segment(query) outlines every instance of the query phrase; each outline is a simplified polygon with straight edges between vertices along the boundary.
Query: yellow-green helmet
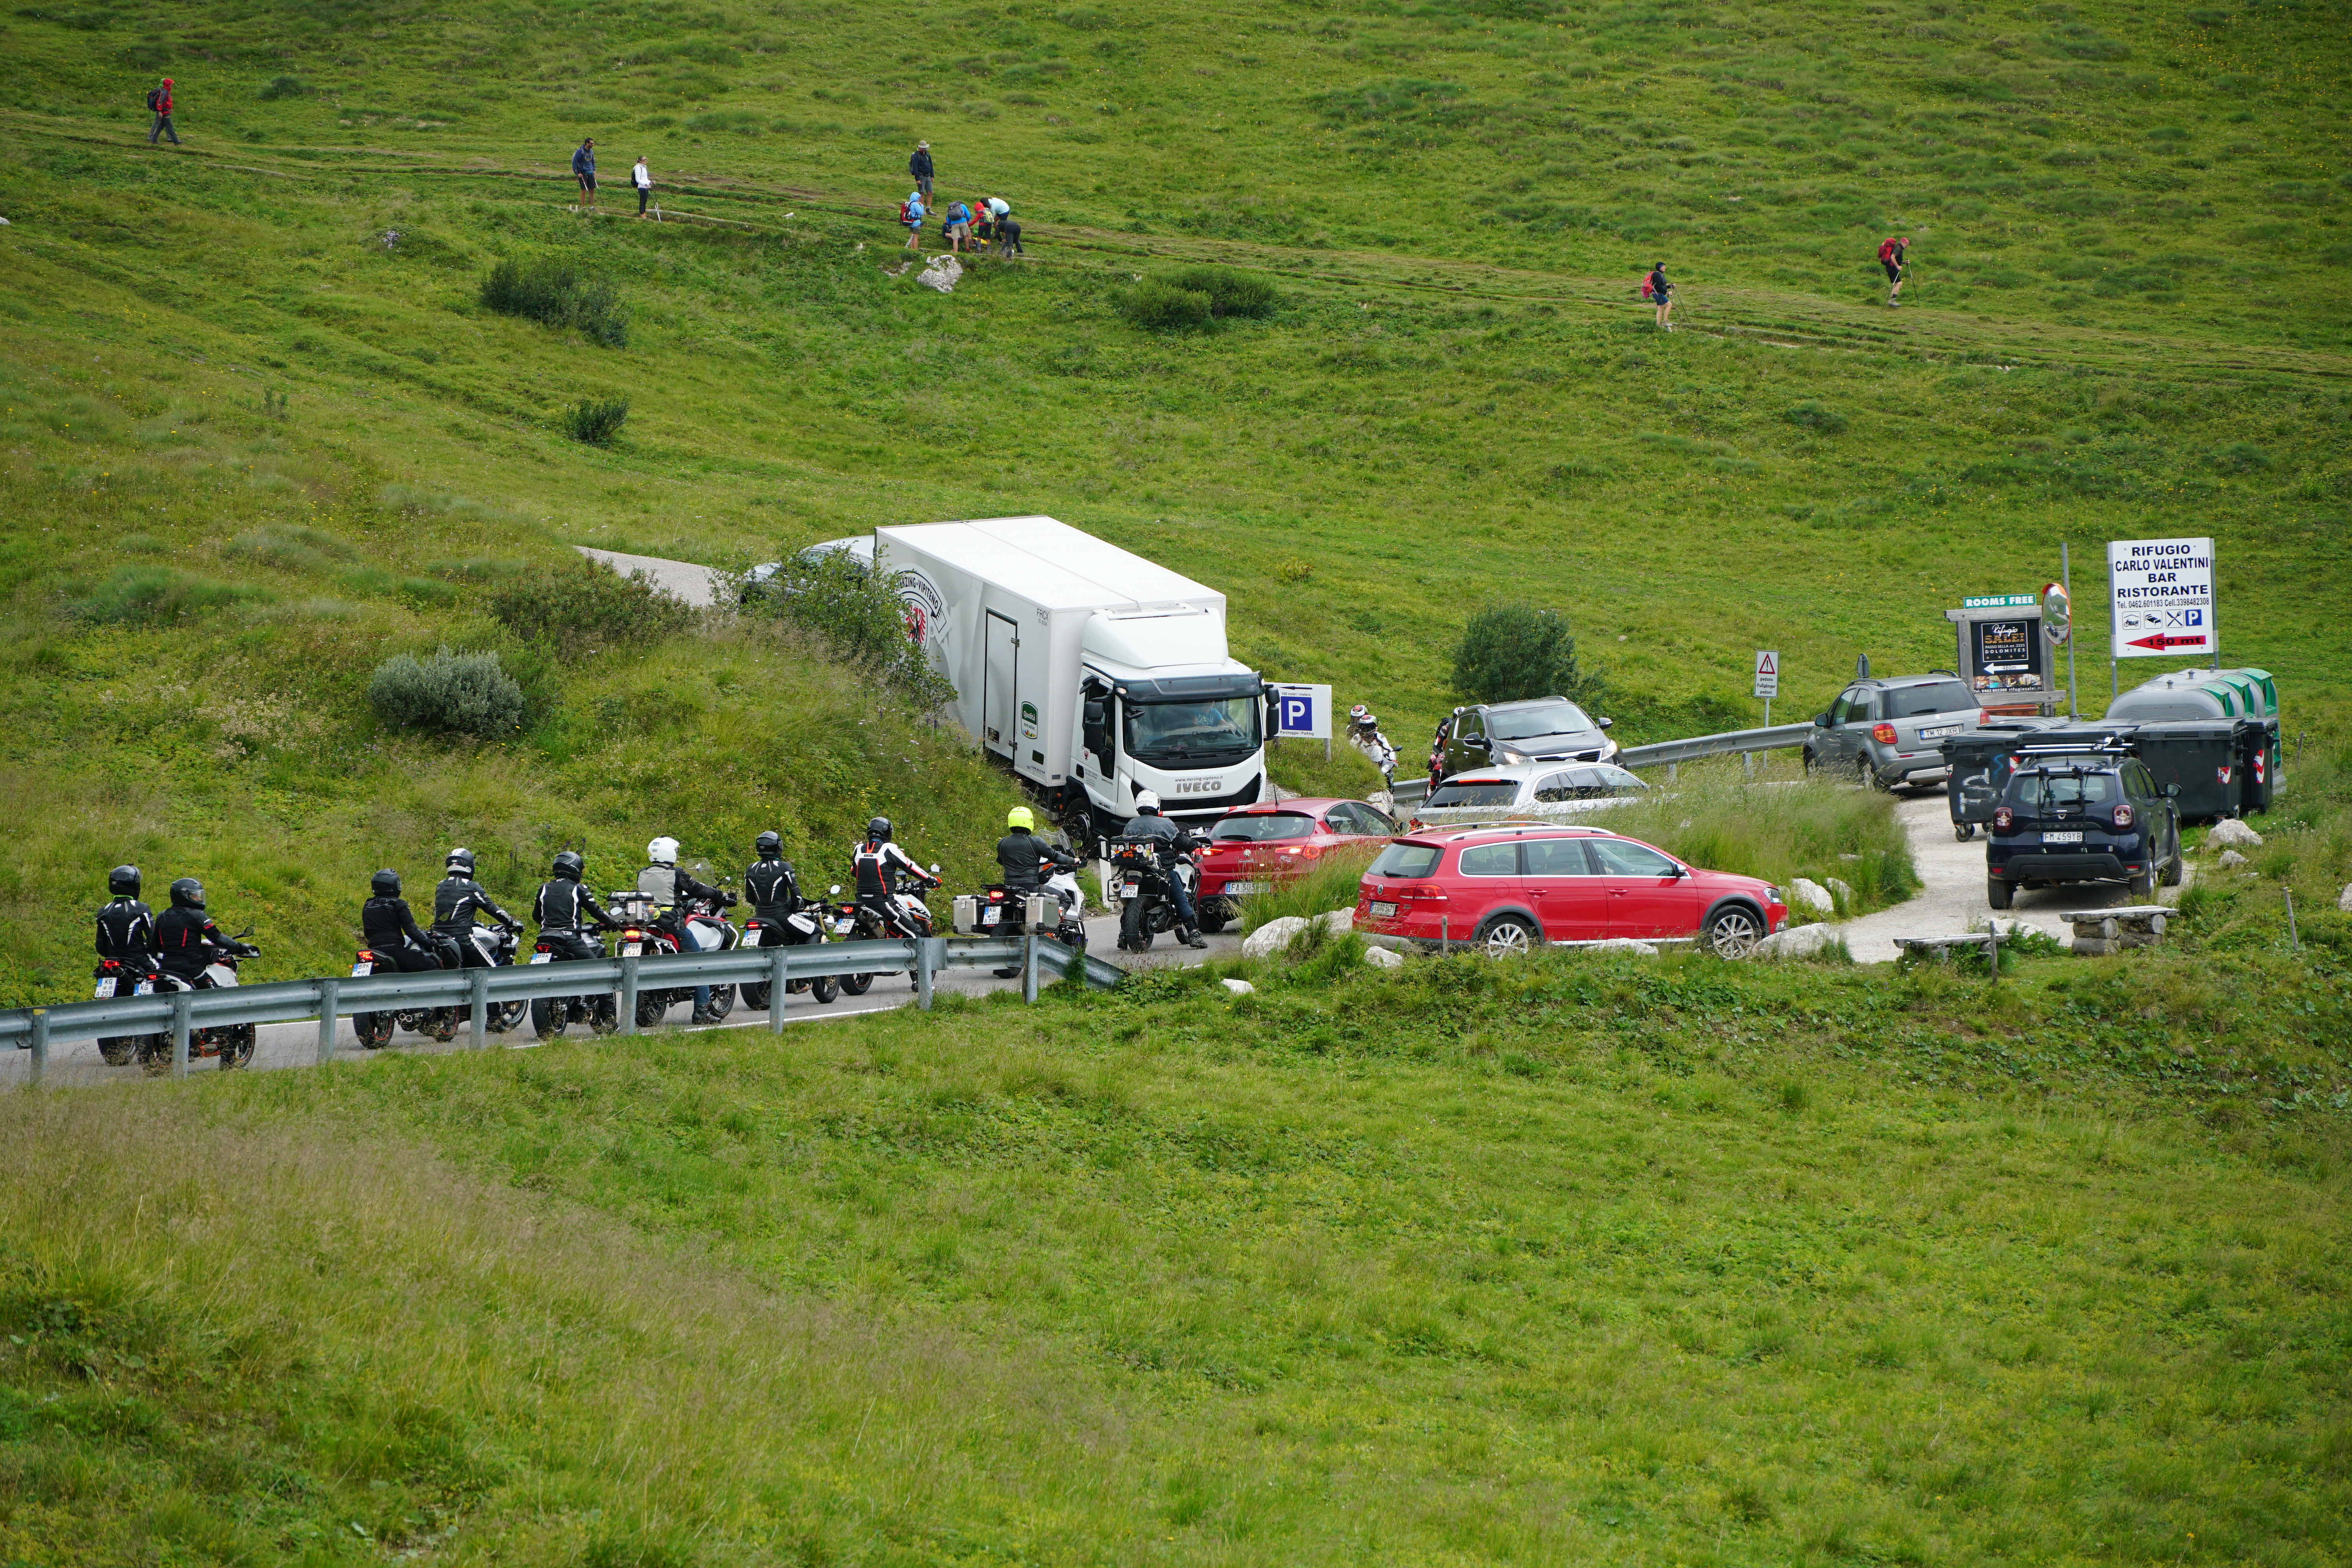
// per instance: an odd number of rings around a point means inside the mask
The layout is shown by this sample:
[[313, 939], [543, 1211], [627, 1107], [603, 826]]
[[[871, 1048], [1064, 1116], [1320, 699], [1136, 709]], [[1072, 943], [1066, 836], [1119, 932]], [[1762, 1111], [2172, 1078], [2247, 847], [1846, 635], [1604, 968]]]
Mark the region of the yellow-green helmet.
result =
[[1032, 812], [1025, 805], [1013, 807], [1008, 813], [1007, 821], [1008, 828], [1027, 831], [1034, 831], [1034, 823]]

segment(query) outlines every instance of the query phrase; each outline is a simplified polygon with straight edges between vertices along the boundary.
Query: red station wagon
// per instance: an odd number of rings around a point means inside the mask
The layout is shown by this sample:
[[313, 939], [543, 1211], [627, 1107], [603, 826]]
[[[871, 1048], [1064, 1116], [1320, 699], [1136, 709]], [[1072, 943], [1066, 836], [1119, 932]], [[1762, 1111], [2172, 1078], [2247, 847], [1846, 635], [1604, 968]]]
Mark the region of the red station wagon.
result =
[[1210, 846], [1198, 858], [1202, 929], [1214, 932], [1236, 915], [1234, 900], [1267, 889], [1275, 882], [1304, 875], [1331, 850], [1352, 847], [1362, 853], [1402, 830], [1399, 822], [1365, 801], [1302, 797], [1240, 808], [1223, 816], [1209, 830]]
[[1624, 938], [1644, 940], [1696, 938], [1727, 958], [1745, 956], [1763, 936], [1784, 929], [1790, 913], [1779, 890], [1759, 879], [1696, 868], [1646, 844], [1597, 827], [1529, 826], [1421, 831], [1392, 843], [1377, 858], [1360, 880], [1356, 928], [1427, 943], [1475, 942], [1498, 956], [1540, 945]]

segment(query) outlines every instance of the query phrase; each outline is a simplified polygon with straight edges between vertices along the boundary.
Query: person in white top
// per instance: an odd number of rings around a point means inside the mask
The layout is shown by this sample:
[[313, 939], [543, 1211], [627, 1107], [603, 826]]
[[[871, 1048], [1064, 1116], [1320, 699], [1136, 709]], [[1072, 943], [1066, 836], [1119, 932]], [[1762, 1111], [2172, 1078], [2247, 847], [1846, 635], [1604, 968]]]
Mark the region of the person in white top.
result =
[[633, 181], [639, 199], [638, 216], [643, 218], [646, 214], [647, 202], [654, 183], [645, 156], [640, 154], [632, 171]]

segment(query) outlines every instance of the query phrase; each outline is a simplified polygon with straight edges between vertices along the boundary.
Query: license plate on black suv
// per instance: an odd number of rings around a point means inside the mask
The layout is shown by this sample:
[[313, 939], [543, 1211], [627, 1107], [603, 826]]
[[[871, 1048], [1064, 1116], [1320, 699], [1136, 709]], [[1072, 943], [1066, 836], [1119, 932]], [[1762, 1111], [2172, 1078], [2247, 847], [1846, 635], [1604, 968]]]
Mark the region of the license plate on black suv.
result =
[[2041, 842], [2046, 845], [2081, 845], [2084, 841], [2084, 835], [2081, 829], [2068, 830], [2044, 830], [2041, 836]]

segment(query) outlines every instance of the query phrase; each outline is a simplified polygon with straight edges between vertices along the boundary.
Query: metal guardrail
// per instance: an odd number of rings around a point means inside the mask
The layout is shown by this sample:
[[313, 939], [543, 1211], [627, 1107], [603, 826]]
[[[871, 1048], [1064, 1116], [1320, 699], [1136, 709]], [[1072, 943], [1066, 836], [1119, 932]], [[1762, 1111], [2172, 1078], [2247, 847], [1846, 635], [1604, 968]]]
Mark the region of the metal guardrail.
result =
[[[1671, 769], [1682, 763], [1721, 755], [1751, 754], [1799, 745], [1808, 738], [1815, 726], [1808, 722], [1712, 734], [1621, 749], [1613, 763], [1629, 769], [1664, 765]], [[1399, 807], [1424, 800], [1430, 789], [1425, 778], [1398, 781], [1391, 795]]]
[[[791, 981], [851, 974], [913, 972], [919, 1008], [931, 1006], [933, 974], [945, 969], [1021, 967], [1024, 1001], [1035, 1001], [1043, 969], [1066, 970], [1073, 952], [1047, 938], [1029, 936], [987, 940], [932, 938], [814, 943], [654, 958], [623, 958], [447, 971], [322, 978], [93, 1001], [0, 1012], [0, 1047], [32, 1050], [32, 1076], [41, 1078], [52, 1042], [169, 1033], [173, 1039], [173, 1074], [186, 1075], [190, 1032], [198, 1028], [319, 1019], [319, 1061], [331, 1058], [339, 1017], [352, 1014], [446, 1006], [467, 1008], [472, 1048], [486, 1046], [489, 1005], [534, 998], [618, 993], [618, 1032], [636, 1034], [636, 999], [640, 990], [768, 983], [779, 999]], [[1124, 970], [1087, 953], [1079, 966], [1085, 983], [1097, 989], [1111, 989], [1126, 977]], [[782, 1005], [772, 1005], [770, 1026], [778, 1034], [786, 1026]]]

